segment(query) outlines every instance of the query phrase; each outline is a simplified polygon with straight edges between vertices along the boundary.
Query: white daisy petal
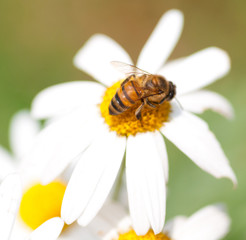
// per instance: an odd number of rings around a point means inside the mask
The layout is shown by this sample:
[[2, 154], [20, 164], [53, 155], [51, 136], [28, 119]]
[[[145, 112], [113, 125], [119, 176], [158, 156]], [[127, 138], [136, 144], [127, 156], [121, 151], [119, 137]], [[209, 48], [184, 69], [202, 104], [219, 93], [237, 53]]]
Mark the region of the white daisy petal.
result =
[[106, 235], [101, 238], [103, 240], [107, 240], [118, 239], [119, 235], [116, 229], [112, 229], [106, 233]]
[[111, 61], [121, 61], [130, 64], [132, 63], [131, 59], [122, 47], [112, 39], [105, 35], [101, 34], [97, 34], [92, 36], [78, 52], [74, 59], [74, 63], [76, 67], [87, 73], [93, 77], [97, 80], [108, 86], [110, 86], [112, 83], [121, 78], [124, 77], [121, 73], [114, 69], [111, 64]]
[[63, 83], [49, 87], [40, 92], [34, 99], [32, 105], [32, 115], [36, 118], [41, 119], [60, 116], [65, 114], [79, 107], [88, 107], [95, 105], [99, 103], [105, 88], [101, 85], [97, 83], [88, 81], [75, 81], [73, 82]]
[[183, 152], [196, 164], [202, 169], [217, 178], [225, 177], [230, 178], [235, 185], [237, 184], [236, 177], [219, 143], [212, 132], [210, 131], [208, 126], [206, 122], [192, 114], [181, 110], [176, 104], [172, 104], [172, 111], [170, 118], [170, 122], [165, 123], [165, 125], [160, 131]]
[[205, 110], [210, 109], [214, 111], [219, 113], [225, 117], [229, 119], [231, 119], [234, 117], [234, 113], [233, 108], [229, 101], [222, 96], [214, 92], [203, 90], [199, 90], [201, 91], [195, 91], [195, 92], [180, 96], [178, 99], [180, 103], [184, 109], [199, 114], [204, 112]]
[[12, 157], [4, 148], [0, 146], [0, 181], [10, 173], [14, 171], [15, 171], [15, 163], [13, 161]]
[[158, 72], [162, 75], [168, 80], [173, 82], [177, 87], [177, 94], [179, 95], [199, 89], [210, 84], [216, 80], [226, 75], [230, 69], [230, 59], [227, 53], [223, 50], [216, 47], [210, 47], [195, 53], [187, 57], [169, 62]]
[[121, 219], [121, 220], [117, 225], [118, 229], [122, 230], [121, 231], [120, 233], [124, 233], [130, 231], [128, 230], [132, 229], [132, 221], [130, 217], [131, 216], [127, 216]]
[[[105, 156], [101, 152], [101, 160], [108, 158], [108, 165], [104, 171], [100, 179], [100, 180], [95, 189], [93, 195], [90, 200], [85, 210], [82, 215], [78, 220], [78, 223], [83, 226], [86, 226], [94, 217], [100, 209], [105, 201], [112, 187], [115, 180], [121, 164], [123, 157], [126, 145], [126, 139], [124, 138], [120, 138], [119, 140], [119, 137], [115, 135], [115, 140], [111, 142], [112, 146], [111, 147], [108, 151]], [[114, 150], [111, 150], [113, 146]], [[110, 151], [112, 151], [111, 155]]]
[[117, 136], [115, 132], [111, 132], [105, 127], [100, 134], [100, 135], [88, 148], [82, 156], [75, 169], [71, 177], [65, 192], [62, 206], [61, 215], [67, 224], [74, 222], [82, 213], [84, 214], [83, 225], [89, 222], [90, 219], [93, 218], [97, 211], [99, 211], [107, 195], [111, 188], [121, 163], [125, 149], [125, 139]]
[[57, 217], [49, 219], [31, 233], [27, 240], [56, 240], [59, 236], [63, 228], [64, 224], [63, 220], [61, 218]]
[[158, 149], [159, 155], [160, 153], [160, 158], [162, 161], [164, 173], [165, 179], [167, 184], [168, 180], [169, 174], [169, 172], [168, 158], [167, 151], [164, 139], [160, 132], [155, 132], [157, 133], [153, 134], [155, 143]]
[[172, 233], [172, 238], [178, 240], [217, 240], [222, 238], [228, 233], [230, 224], [230, 220], [227, 214], [219, 208], [215, 206], [211, 205], [204, 208], [200, 210], [187, 219], [185, 223], [178, 229]]
[[[137, 181], [138, 171], [136, 173], [133, 168], [131, 163], [130, 168], [127, 166], [126, 170], [127, 174], [127, 185], [129, 204], [129, 209], [132, 220], [132, 224], [134, 229], [138, 235], [144, 235], [149, 230], [150, 226], [150, 224], [148, 218], [143, 200], [143, 195], [141, 190], [139, 187], [139, 182]], [[134, 166], [137, 167], [137, 165]]]
[[[17, 217], [12, 230], [10, 239], [13, 240], [23, 240], [27, 238], [30, 234], [30, 228], [20, 219], [21, 217], [17, 215]], [[23, 186], [25, 186], [24, 183]]]
[[[134, 137], [130, 136], [127, 141], [126, 164], [127, 184], [129, 196], [129, 204], [131, 215], [132, 216], [134, 229], [137, 234], [144, 235], [148, 230], [148, 224], [146, 224], [146, 215], [155, 234], [161, 232], [164, 224], [165, 216], [166, 190], [163, 166], [163, 160], [156, 145], [156, 134], [148, 132], [149, 133], [139, 134]], [[142, 218], [144, 218], [145, 222], [142, 226]], [[139, 204], [139, 202], [143, 202], [143, 204]]]
[[31, 118], [29, 111], [25, 110], [22, 110], [15, 114], [11, 121], [10, 130], [10, 142], [11, 148], [16, 158], [17, 159], [21, 159], [24, 155], [26, 153], [30, 150], [30, 148], [33, 143], [34, 139], [40, 130], [40, 125], [38, 122]]
[[61, 174], [68, 164], [80, 154], [92, 141], [96, 133], [98, 125], [101, 120], [96, 111], [97, 111], [96, 106], [88, 111], [85, 109], [79, 109], [60, 119], [52, 123], [42, 131], [40, 133], [35, 142], [33, 147], [28, 155], [26, 161], [29, 167], [24, 167], [24, 169], [31, 169], [32, 171], [36, 171], [41, 175], [43, 184], [46, 184], [52, 181], [60, 174]]
[[22, 189], [21, 186], [21, 181], [19, 175], [15, 174], [9, 174], [3, 181], [0, 186], [0, 239], [3, 240], [8, 240], [10, 236], [20, 203]]
[[183, 14], [178, 10], [170, 10], [162, 16], [153, 32], [146, 43], [141, 52], [138, 59], [137, 66], [151, 73], [156, 73], [159, 68], [163, 65], [171, 53], [177, 42], [181, 34], [183, 26]]

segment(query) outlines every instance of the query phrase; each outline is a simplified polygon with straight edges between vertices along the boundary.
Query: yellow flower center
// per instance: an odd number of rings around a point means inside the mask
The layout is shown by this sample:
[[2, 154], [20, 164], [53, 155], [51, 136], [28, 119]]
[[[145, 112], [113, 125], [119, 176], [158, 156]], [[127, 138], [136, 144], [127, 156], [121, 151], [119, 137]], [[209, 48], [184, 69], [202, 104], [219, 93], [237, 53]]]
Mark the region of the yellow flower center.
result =
[[111, 131], [116, 131], [118, 135], [123, 136], [135, 135], [140, 132], [154, 131], [159, 129], [163, 126], [164, 122], [167, 122], [170, 111], [170, 103], [166, 101], [161, 104], [155, 108], [151, 108], [147, 106], [144, 106], [141, 112], [142, 117], [141, 120], [138, 120], [135, 115], [135, 110], [140, 106], [140, 101], [132, 106], [124, 112], [118, 115], [109, 115], [109, 107], [111, 100], [114, 96], [118, 88], [120, 88], [121, 80], [110, 87], [106, 89], [103, 99], [102, 103], [100, 105], [100, 109], [102, 116], [109, 127]]
[[133, 229], [128, 232], [123, 234], [120, 234], [118, 240], [170, 240], [170, 238], [166, 235], [164, 233], [160, 233], [156, 235], [154, 234], [153, 230], [149, 230], [147, 234], [142, 236], [138, 236]]
[[22, 198], [20, 206], [20, 215], [22, 219], [30, 228], [35, 229], [47, 220], [54, 217], [59, 217], [60, 215], [62, 201], [66, 187], [63, 183], [56, 181], [44, 186], [40, 184], [35, 184], [25, 192]]

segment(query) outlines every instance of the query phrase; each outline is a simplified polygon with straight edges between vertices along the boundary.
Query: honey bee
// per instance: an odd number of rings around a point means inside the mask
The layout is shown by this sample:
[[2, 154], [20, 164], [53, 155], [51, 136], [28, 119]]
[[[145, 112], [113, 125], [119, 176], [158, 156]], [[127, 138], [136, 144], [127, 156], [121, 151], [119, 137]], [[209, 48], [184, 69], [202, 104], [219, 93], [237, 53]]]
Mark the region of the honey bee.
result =
[[109, 115], [117, 115], [121, 114], [131, 107], [136, 104], [140, 104], [136, 110], [135, 115], [138, 120], [141, 120], [141, 111], [146, 104], [151, 108], [155, 108], [162, 104], [164, 101], [168, 101], [172, 100], [175, 96], [176, 92], [176, 87], [171, 81], [167, 81], [163, 76], [151, 74], [132, 65], [116, 61], [113, 61], [112, 64], [115, 68], [126, 75], [127, 77], [121, 84], [120, 88], [118, 88], [116, 93], [112, 99], [109, 106]]

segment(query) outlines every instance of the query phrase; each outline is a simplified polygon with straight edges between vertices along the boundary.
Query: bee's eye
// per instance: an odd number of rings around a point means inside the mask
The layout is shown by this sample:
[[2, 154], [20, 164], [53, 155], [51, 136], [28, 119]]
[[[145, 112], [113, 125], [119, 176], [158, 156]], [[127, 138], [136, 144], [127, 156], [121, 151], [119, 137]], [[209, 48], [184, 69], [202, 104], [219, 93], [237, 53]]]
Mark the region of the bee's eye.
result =
[[174, 92], [172, 90], [169, 94], [169, 99], [172, 99], [174, 95]]

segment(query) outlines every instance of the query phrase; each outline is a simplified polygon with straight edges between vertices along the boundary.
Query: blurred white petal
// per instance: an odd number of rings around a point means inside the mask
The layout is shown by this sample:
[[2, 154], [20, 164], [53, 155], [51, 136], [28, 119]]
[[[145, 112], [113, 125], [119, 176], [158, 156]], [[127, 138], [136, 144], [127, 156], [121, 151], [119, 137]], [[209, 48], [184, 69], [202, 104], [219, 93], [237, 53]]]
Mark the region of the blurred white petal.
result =
[[129, 209], [130, 213], [133, 223], [133, 227], [137, 234], [140, 235], [144, 235], [149, 230], [150, 226], [150, 224], [148, 218], [143, 200], [143, 195], [141, 189], [139, 189], [139, 184], [136, 180], [134, 171], [130, 172], [131, 171], [127, 169], [127, 182], [130, 182], [127, 186], [129, 203]]
[[65, 193], [62, 206], [61, 215], [67, 224], [70, 224], [80, 217], [80, 215], [83, 214], [80, 220], [83, 225], [87, 224], [95, 215], [104, 202], [113, 184], [125, 151], [125, 138], [118, 137], [115, 132], [110, 132], [106, 127], [89, 147], [81, 157], [81, 159], [78, 163], [71, 177], [66, 190]]
[[195, 92], [180, 96], [179, 97], [178, 99], [181, 105], [184, 109], [198, 114], [202, 113], [206, 110], [210, 109], [214, 111], [219, 113], [225, 117], [229, 119], [231, 119], [234, 117], [234, 113], [233, 108], [229, 101], [219, 94], [218, 94], [214, 92], [203, 90], [199, 90], [201, 91], [195, 91]]
[[0, 181], [10, 173], [16, 170], [15, 166], [17, 164], [15, 163], [13, 158], [1, 145], [0, 148]]
[[[114, 183], [122, 161], [124, 155], [126, 144], [126, 139], [121, 137], [119, 138], [115, 133], [115, 139], [107, 143], [112, 145], [108, 148], [108, 152], [104, 154], [102, 151], [100, 155], [103, 162], [107, 157], [107, 166], [102, 175], [99, 182], [96, 187], [92, 196], [81, 217], [78, 219], [78, 223], [83, 226], [86, 226], [94, 217], [100, 209], [104, 203]], [[102, 140], [103, 142], [105, 137], [104, 136]], [[97, 148], [93, 151], [98, 151]], [[96, 154], [93, 153], [91, 157]], [[89, 148], [88, 151], [92, 151]]]
[[61, 218], [57, 217], [56, 217], [48, 220], [41, 225], [31, 233], [27, 240], [56, 240], [59, 236], [63, 228], [64, 224], [63, 220]]
[[156, 73], [159, 68], [163, 65], [169, 56], [176, 45], [177, 41], [178, 41], [182, 31], [183, 25], [183, 14], [178, 10], [170, 10], [163, 15], [159, 21], [153, 32], [144, 46], [140, 54], [138, 59], [137, 66], [151, 73]]
[[101, 210], [100, 209], [99, 215], [103, 217], [114, 227], [115, 227], [120, 223], [122, 219], [128, 216], [127, 212], [121, 204], [117, 202], [112, 200], [108, 200], [104, 205]]
[[111, 201], [107, 201], [95, 218], [92, 221], [86, 228], [87, 229], [97, 238], [105, 240], [108, 240], [117, 239], [118, 237], [119, 228], [116, 227], [127, 214], [124, 210], [121, 205], [115, 202]]
[[[11, 237], [10, 239], [13, 240], [25, 240], [30, 234], [30, 228], [24, 223], [19, 215], [18, 214], [12, 230]], [[24, 183], [23, 186], [25, 186]]]
[[74, 63], [76, 67], [83, 71], [87, 73], [97, 80], [108, 86], [112, 85], [112, 83], [124, 77], [121, 73], [114, 69], [112, 65], [111, 66], [111, 61], [119, 61], [130, 64], [132, 63], [131, 59], [122, 47], [112, 39], [105, 35], [101, 34], [97, 34], [92, 36], [78, 52], [74, 59]]
[[105, 236], [103, 236], [102, 240], [108, 240], [117, 239], [119, 235], [116, 229], [111, 229], [110, 232], [109, 230]]
[[69, 163], [79, 155], [92, 141], [98, 129], [101, 120], [97, 112], [96, 106], [88, 111], [85, 109], [79, 109], [52, 123], [40, 132], [30, 152], [27, 157], [27, 169], [35, 170], [41, 174], [43, 183], [46, 184], [55, 179], [58, 175], [62, 173]]
[[17, 160], [21, 159], [30, 149], [36, 136], [40, 130], [40, 126], [39, 122], [35, 120], [31, 117], [30, 112], [26, 110], [21, 110], [23, 111], [20, 111], [14, 115], [11, 121], [10, 130], [10, 142], [11, 148]]
[[18, 210], [22, 193], [21, 181], [19, 175], [15, 174], [9, 174], [3, 181], [0, 186], [0, 239], [3, 240], [8, 240], [10, 237], [11, 231], [13, 227], [14, 223]]
[[169, 236], [173, 236], [178, 231], [184, 226], [187, 220], [187, 217], [183, 216], [179, 216], [175, 217], [175, 218], [168, 221], [167, 222], [164, 227], [163, 232]]
[[36, 118], [41, 119], [60, 116], [70, 112], [75, 109], [81, 107], [89, 107], [95, 105], [99, 103], [105, 88], [101, 85], [97, 83], [88, 81], [76, 81], [72, 82], [63, 83], [49, 87], [40, 92], [34, 99], [32, 105], [32, 115]]
[[219, 143], [214, 135], [210, 130], [206, 122], [192, 114], [181, 110], [176, 104], [172, 104], [172, 112], [170, 117], [170, 121], [165, 123], [164, 127], [161, 128], [162, 133], [193, 161], [196, 164], [202, 169], [217, 178], [228, 177], [236, 186], [237, 182], [236, 177], [230, 165], [228, 160], [223, 151]]
[[129, 217], [131, 216], [127, 216], [122, 219], [121, 220], [118, 224], [117, 226], [120, 231], [120, 233], [128, 232], [131, 228], [132, 230], [132, 219]]
[[84, 228], [80, 226], [76, 223], [75, 223], [71, 225], [64, 230], [59, 237], [59, 240], [101, 240], [101, 237], [99, 236], [94, 235], [88, 228]]
[[227, 53], [223, 50], [216, 47], [210, 47], [203, 50], [197, 52], [187, 57], [175, 60], [168, 63], [159, 71], [159, 74], [163, 75], [168, 81], [172, 81], [177, 87], [177, 95], [182, 95], [182, 94], [196, 90], [206, 86], [219, 79], [226, 75], [230, 69], [230, 59]]
[[185, 223], [174, 231], [171, 236], [172, 239], [179, 240], [218, 240], [224, 237], [228, 233], [230, 225], [230, 220], [227, 214], [218, 207], [212, 205], [204, 208], [200, 210], [187, 219]]
[[146, 133], [138, 134], [134, 137], [132, 136], [128, 136], [126, 156], [126, 168], [127, 184], [129, 199], [129, 206], [134, 228], [137, 234], [142, 235], [146, 234], [150, 226], [157, 235], [162, 229], [165, 221], [166, 189], [162, 159], [155, 141], [155, 134], [150, 132]]

